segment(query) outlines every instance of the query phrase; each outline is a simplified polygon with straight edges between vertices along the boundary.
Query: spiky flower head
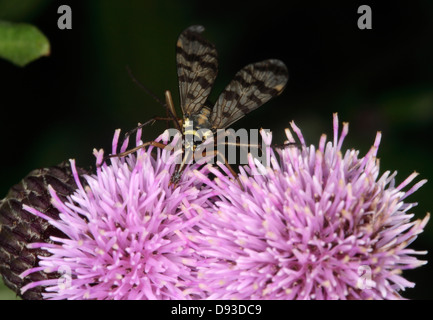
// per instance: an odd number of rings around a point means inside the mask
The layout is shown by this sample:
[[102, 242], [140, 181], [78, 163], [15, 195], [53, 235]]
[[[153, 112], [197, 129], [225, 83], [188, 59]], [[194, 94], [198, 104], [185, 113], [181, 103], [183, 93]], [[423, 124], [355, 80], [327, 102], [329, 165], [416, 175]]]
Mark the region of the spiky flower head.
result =
[[[200, 218], [194, 209], [190, 208], [190, 202], [205, 208], [210, 190], [199, 190], [201, 184], [191, 173], [185, 172], [177, 188], [170, 186], [170, 177], [175, 169], [175, 154], [168, 150], [150, 148], [137, 150], [136, 155], [131, 154], [125, 157], [112, 158], [110, 165], [104, 164], [98, 168], [96, 175], [85, 175], [86, 185], [81, 183], [75, 168], [75, 163], [71, 160], [71, 165], [78, 188], [74, 194], [65, 202], [61, 201], [54, 190], [50, 190], [54, 205], [61, 212], [57, 221], [31, 207], [25, 206], [26, 210], [48, 221], [66, 236], [50, 237], [54, 244], [42, 243], [34, 243], [29, 247], [47, 250], [49, 255], [40, 257], [39, 267], [30, 269], [21, 276], [42, 270], [48, 273], [59, 273], [59, 278], [33, 282], [22, 288], [23, 292], [36, 286], [45, 286], [45, 291], [42, 296], [46, 299], [189, 299], [202, 297], [202, 292], [196, 285], [195, 279], [197, 258], [184, 234], [194, 227]], [[116, 132], [113, 142], [113, 154], [117, 153], [119, 131]], [[102, 163], [103, 152], [95, 152], [98, 166]], [[137, 135], [137, 146], [140, 142], [140, 130]], [[160, 139], [167, 144], [167, 138], [163, 135]], [[174, 146], [179, 136], [172, 141]], [[152, 151], [156, 151], [156, 157], [152, 156]], [[125, 151], [126, 143], [120, 151]]]
[[[251, 158], [249, 164], [242, 169], [239, 177], [242, 187], [234, 180], [214, 169], [210, 169], [217, 178], [211, 180], [200, 172], [195, 174], [219, 195], [212, 208], [207, 209], [203, 219], [199, 221], [200, 233], [193, 238], [206, 263], [200, 263], [198, 275], [201, 287], [207, 294], [207, 299], [390, 299], [401, 298], [400, 292], [406, 288], [415, 286], [401, 275], [403, 270], [415, 268], [425, 263], [413, 256], [426, 253], [406, 248], [423, 230], [429, 215], [422, 220], [412, 220], [413, 216], [409, 211], [417, 204], [405, 202], [406, 198], [427, 181], [423, 180], [404, 191], [417, 175], [413, 174], [396, 186], [395, 173], [386, 172], [380, 175], [377, 155], [381, 134], [377, 134], [373, 145], [366, 155], [361, 157], [356, 149], [343, 151], [342, 144], [348, 132], [348, 124], [343, 124], [342, 133], [338, 133], [338, 117], [334, 115], [334, 139], [327, 142], [325, 135], [321, 137], [318, 148], [306, 145], [301, 132], [292, 122], [291, 126], [301, 144], [269, 151], [269, 166], [264, 166]], [[271, 135], [263, 134], [263, 138], [270, 144], [272, 139]], [[289, 142], [294, 142], [291, 132], [286, 130]]]
[[[61, 299], [357, 299], [386, 299], [401, 298], [400, 292], [415, 285], [402, 276], [402, 270], [415, 268], [425, 263], [413, 255], [422, 254], [407, 247], [422, 231], [430, 216], [414, 221], [410, 210], [415, 204], [404, 201], [424, 183], [424, 179], [405, 191], [417, 174], [412, 174], [397, 186], [395, 182], [396, 173], [385, 172], [380, 176], [377, 155], [380, 139], [380, 132], [368, 153], [361, 158], [356, 150], [342, 151], [342, 144], [348, 132], [348, 124], [338, 133], [338, 118], [334, 115], [334, 139], [328, 142], [322, 135], [318, 148], [307, 146], [300, 130], [292, 123], [292, 128], [301, 142], [282, 149], [268, 149], [268, 163], [264, 165], [250, 157], [249, 164], [240, 169], [239, 178], [232, 177], [227, 167], [220, 165], [221, 172], [212, 166], [201, 168], [194, 165], [183, 172], [180, 183], [176, 187], [170, 186], [170, 179], [175, 169], [176, 153], [158, 150], [156, 158], [151, 155], [152, 147], [125, 158], [113, 159], [112, 164], [99, 167], [96, 175], [86, 176], [86, 185], [81, 184], [73, 161], [72, 166], [78, 189], [65, 203], [51, 189], [54, 205], [61, 212], [57, 221], [26, 205], [28, 211], [47, 220], [66, 236], [50, 238], [53, 243], [33, 244], [29, 247], [46, 250], [50, 255], [41, 259], [38, 267], [29, 270], [21, 275], [42, 271], [60, 273], [60, 279], [50, 279], [28, 284], [22, 291], [38, 286], [45, 286], [44, 298]], [[273, 137], [263, 132], [264, 139], [269, 146]], [[117, 151], [118, 131], [113, 142], [113, 154]], [[291, 133], [287, 130], [288, 142], [295, 143]], [[103, 154], [96, 153], [99, 164]]]

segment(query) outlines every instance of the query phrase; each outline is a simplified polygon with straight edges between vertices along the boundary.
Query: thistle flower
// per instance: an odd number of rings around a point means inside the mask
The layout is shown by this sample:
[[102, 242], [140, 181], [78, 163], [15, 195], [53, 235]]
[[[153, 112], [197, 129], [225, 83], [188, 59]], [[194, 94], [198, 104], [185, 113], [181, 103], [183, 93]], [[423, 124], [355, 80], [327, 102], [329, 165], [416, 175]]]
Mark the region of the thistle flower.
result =
[[[185, 299], [200, 298], [202, 293], [196, 285], [195, 278], [197, 258], [184, 235], [197, 224], [201, 217], [190, 207], [192, 202], [201, 207], [205, 207], [210, 190], [199, 191], [200, 183], [197, 179], [185, 172], [177, 188], [169, 187], [170, 177], [175, 168], [173, 152], [157, 149], [155, 159], [151, 154], [153, 147], [137, 150], [136, 156], [132, 154], [124, 158], [112, 158], [110, 165], [104, 164], [97, 169], [96, 175], [85, 175], [87, 186], [83, 187], [76, 172], [74, 160], [70, 162], [78, 188], [66, 202], [61, 201], [55, 191], [50, 187], [53, 204], [60, 211], [59, 219], [53, 219], [31, 207], [23, 206], [27, 211], [45, 219], [66, 236], [50, 238], [53, 243], [33, 243], [29, 247], [46, 250], [49, 255], [40, 257], [39, 266], [28, 270], [21, 275], [23, 277], [34, 272], [58, 273], [60, 278], [33, 282], [22, 288], [22, 292], [37, 286], [44, 286], [46, 291], [42, 294], [45, 299]], [[117, 130], [113, 140], [113, 153], [116, 154], [119, 132]], [[103, 152], [95, 152], [98, 166], [102, 163]], [[137, 146], [140, 142], [141, 130], [137, 134]], [[120, 151], [124, 152], [127, 144], [124, 144]], [[164, 135], [159, 139], [167, 141]]]
[[[414, 215], [407, 212], [416, 204], [403, 201], [424, 184], [424, 179], [405, 191], [417, 174], [412, 174], [399, 185], [395, 185], [395, 173], [386, 172], [379, 178], [379, 163], [376, 157], [380, 139], [379, 132], [371, 150], [361, 159], [355, 150], [342, 151], [342, 144], [348, 132], [348, 125], [344, 123], [342, 133], [338, 134], [338, 118], [334, 115], [334, 142], [327, 142], [323, 135], [318, 148], [307, 146], [299, 129], [292, 122], [292, 128], [300, 140], [300, 146], [274, 150], [268, 149], [268, 165], [264, 166], [250, 157], [249, 165], [240, 169], [239, 181], [233, 178], [225, 165], [219, 165], [223, 172], [212, 166], [200, 168], [196, 165], [186, 168], [177, 187], [168, 186], [175, 167], [176, 153], [158, 150], [155, 158], [151, 157], [152, 147], [125, 158], [114, 158], [109, 166], [105, 164], [93, 176], [85, 176], [87, 185], [83, 188], [73, 160], [71, 166], [78, 189], [65, 203], [50, 187], [54, 205], [60, 213], [57, 220], [29, 206], [23, 206], [27, 211], [46, 220], [66, 236], [50, 238], [51, 243], [30, 244], [30, 248], [46, 251], [49, 255], [40, 257], [39, 266], [22, 273], [22, 277], [41, 271], [60, 274], [60, 279], [50, 278], [30, 283], [22, 288], [22, 292], [40, 286], [45, 286], [44, 299], [283, 299], [386, 299], [401, 298], [400, 291], [415, 285], [402, 277], [401, 271], [424, 265], [413, 255], [424, 254], [407, 248], [423, 229], [430, 215], [421, 220], [411, 221]], [[113, 141], [113, 154], [117, 151], [118, 131]], [[264, 139], [269, 146], [273, 137], [263, 132]], [[102, 152], [96, 152], [97, 164], [101, 164]], [[289, 142], [294, 142], [291, 132], [287, 131]], [[140, 130], [137, 135], [137, 146], [141, 135]], [[211, 181], [209, 172], [216, 176]]]
[[[359, 158], [359, 152], [355, 150], [342, 151], [342, 144], [348, 132], [348, 125], [344, 124], [341, 134], [338, 133], [338, 117], [334, 115], [334, 136], [332, 142], [326, 142], [326, 136], [322, 135], [317, 150], [313, 145], [307, 146], [300, 130], [292, 122], [291, 127], [300, 140], [300, 145], [269, 152], [269, 167], [264, 166], [251, 158], [239, 175], [243, 188], [234, 180], [213, 168], [209, 170], [217, 177], [212, 180], [198, 171], [195, 175], [218, 193], [218, 199], [210, 209], [205, 210], [204, 218], [198, 222], [200, 234], [191, 236], [197, 247], [197, 252], [206, 258], [198, 265], [200, 286], [207, 294], [208, 299], [400, 299], [399, 291], [415, 286], [401, 275], [403, 270], [416, 268], [427, 262], [417, 260], [414, 255], [426, 253], [406, 248], [423, 230], [429, 218], [429, 214], [422, 220], [411, 221], [413, 214], [408, 213], [416, 204], [403, 201], [427, 181], [423, 180], [404, 191], [418, 174], [412, 174], [396, 187], [395, 179], [396, 173], [385, 172], [379, 178], [379, 162], [376, 156], [382, 134], [377, 134], [374, 144], [365, 156]], [[261, 134], [270, 146], [272, 135]], [[291, 132], [286, 130], [289, 142], [294, 142]]]

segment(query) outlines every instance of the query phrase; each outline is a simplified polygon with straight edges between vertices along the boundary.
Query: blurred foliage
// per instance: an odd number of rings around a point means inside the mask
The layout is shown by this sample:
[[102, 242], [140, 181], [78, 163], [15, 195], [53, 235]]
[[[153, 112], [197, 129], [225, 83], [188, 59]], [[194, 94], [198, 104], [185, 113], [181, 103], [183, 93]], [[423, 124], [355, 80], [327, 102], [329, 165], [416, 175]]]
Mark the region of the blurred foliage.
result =
[[[232, 1], [118, 0], [66, 1], [0, 0], [0, 19], [28, 22], [38, 27], [51, 41], [51, 57], [37, 61], [21, 70], [4, 61], [0, 61], [1, 99], [0, 133], [2, 144], [0, 197], [34, 168], [50, 166], [69, 158], [76, 158], [80, 167], [94, 164], [92, 148], [111, 150], [111, 138], [116, 128], [128, 131], [152, 116], [165, 114], [165, 110], [135, 85], [124, 68], [128, 65], [137, 79], [161, 98], [165, 89], [171, 90], [178, 106], [175, 55], [175, 43], [179, 33], [189, 25], [202, 24], [206, 27], [205, 36], [216, 45], [219, 55], [219, 73], [211, 98], [215, 99], [237, 70], [249, 63], [269, 58], [279, 58], [288, 65], [290, 77], [287, 88], [281, 96], [236, 123], [233, 128], [268, 128], [273, 130], [276, 143], [284, 142], [283, 130], [292, 119], [301, 128], [308, 143], [318, 143], [321, 133], [332, 134], [332, 112], [338, 112], [340, 120], [350, 122], [350, 131], [344, 146], [366, 152], [372, 144], [377, 130], [383, 133], [379, 154], [382, 172], [398, 170], [397, 184], [414, 171], [421, 173], [419, 179], [433, 180], [433, 147], [433, 41], [433, 2], [429, 0], [414, 0], [409, 3], [387, 0], [372, 3], [373, 30], [358, 30], [357, 25], [359, 1], [344, 0], [320, 2], [290, 1], [260, 1], [238, 2]], [[433, 268], [431, 263], [421, 268], [403, 273], [417, 286], [402, 294], [409, 298], [433, 298]], [[406, 201], [420, 203], [412, 211], [419, 219], [433, 209], [433, 185], [430, 181]], [[66, 3], [72, 7], [73, 30], [57, 29], [57, 7]], [[433, 221], [429, 222], [425, 231], [412, 245], [413, 249], [433, 251]], [[165, 123], [145, 128], [143, 136], [152, 139], [165, 129]], [[433, 260], [431, 252], [425, 259]]]
[[0, 19], [13, 21], [17, 22], [26, 20], [27, 21], [34, 19], [40, 15], [41, 13], [52, 0], [22, 0], [18, 1], [4, 0], [0, 0]]
[[40, 57], [49, 55], [50, 48], [48, 39], [35, 27], [31, 25], [23, 23], [12, 23], [0, 20], [0, 57], [5, 59], [17, 65], [22, 67]]

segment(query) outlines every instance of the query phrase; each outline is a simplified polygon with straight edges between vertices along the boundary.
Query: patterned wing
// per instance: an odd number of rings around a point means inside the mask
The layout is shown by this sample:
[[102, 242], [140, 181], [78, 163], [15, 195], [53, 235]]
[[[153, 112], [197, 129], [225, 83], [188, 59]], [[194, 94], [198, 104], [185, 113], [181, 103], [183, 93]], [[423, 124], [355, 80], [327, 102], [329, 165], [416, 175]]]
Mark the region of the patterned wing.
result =
[[212, 111], [210, 122], [213, 128], [225, 128], [265, 103], [275, 96], [279, 95], [284, 89], [288, 79], [288, 72], [286, 66], [282, 61], [275, 59], [269, 59], [246, 66], [237, 73], [234, 78], [220, 95]]
[[218, 63], [217, 62], [217, 53], [214, 45], [202, 37], [201, 34], [204, 30], [203, 26], [194, 25], [188, 28], [181, 33], [177, 42], [176, 49], [177, 68], [179, 84], [180, 98], [181, 107], [184, 114], [193, 114], [198, 112], [205, 103], [207, 99], [217, 74]]

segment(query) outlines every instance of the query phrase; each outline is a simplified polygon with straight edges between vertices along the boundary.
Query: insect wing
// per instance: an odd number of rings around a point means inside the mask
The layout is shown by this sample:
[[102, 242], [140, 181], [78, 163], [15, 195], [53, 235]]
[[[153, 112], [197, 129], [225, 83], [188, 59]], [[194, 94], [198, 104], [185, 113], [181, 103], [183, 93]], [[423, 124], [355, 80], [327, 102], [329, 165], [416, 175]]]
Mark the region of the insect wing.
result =
[[265, 103], [275, 96], [279, 95], [283, 91], [288, 80], [288, 73], [287, 68], [282, 61], [275, 59], [271, 59], [247, 65], [236, 74], [234, 78], [220, 95], [212, 111], [210, 118], [210, 122], [213, 128], [225, 128]]
[[176, 47], [176, 55], [181, 107], [184, 115], [196, 114], [202, 107], [205, 103], [208, 97], [216, 77], [218, 67], [217, 56], [217, 52], [214, 45], [202, 37], [201, 34], [204, 30], [204, 26], [191, 26], [180, 34]]

